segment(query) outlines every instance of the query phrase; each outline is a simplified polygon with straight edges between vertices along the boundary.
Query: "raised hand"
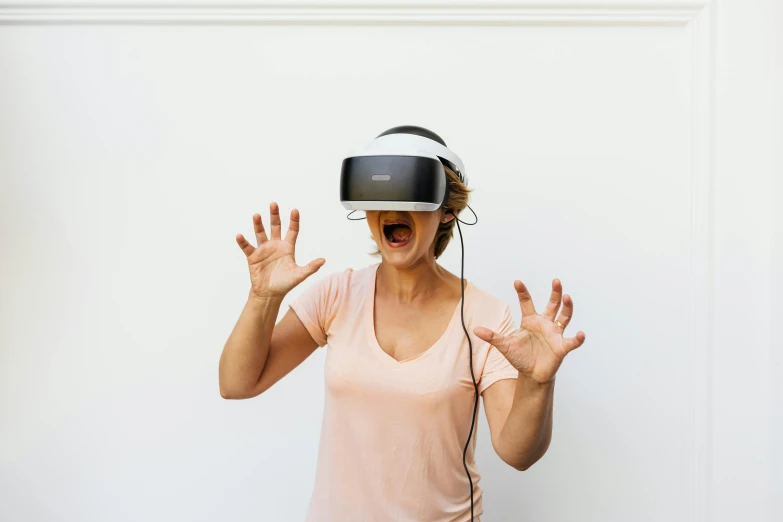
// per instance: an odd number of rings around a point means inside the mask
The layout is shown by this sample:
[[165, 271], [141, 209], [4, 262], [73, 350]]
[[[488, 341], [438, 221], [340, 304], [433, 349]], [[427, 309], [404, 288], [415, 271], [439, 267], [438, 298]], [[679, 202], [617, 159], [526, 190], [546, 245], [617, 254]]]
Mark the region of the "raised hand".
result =
[[[520, 373], [542, 384], [552, 380], [566, 354], [582, 345], [585, 340], [585, 333], [579, 330], [575, 337], [566, 338], [562, 335], [573, 314], [573, 301], [570, 296], [562, 294], [562, 285], [558, 279], [554, 279], [550, 299], [543, 313], [537, 314], [530, 295], [524, 284], [518, 280], [514, 281], [522, 312], [520, 328], [511, 334], [503, 336], [487, 328], [481, 327], [474, 328], [474, 332], [478, 337], [495, 346]], [[556, 322], [555, 317], [561, 305], [561, 295], [563, 307]]]
[[236, 235], [236, 241], [246, 256], [251, 280], [251, 296], [261, 298], [282, 297], [301, 282], [319, 269], [325, 262], [325, 258], [318, 258], [303, 266], [298, 266], [295, 261], [295, 245], [300, 226], [298, 209], [291, 210], [289, 226], [285, 238], [281, 239], [281, 222], [278, 205], [273, 201], [270, 206], [271, 238], [268, 238], [259, 213], [253, 215], [254, 230], [258, 246], [255, 247], [247, 241], [241, 233]]

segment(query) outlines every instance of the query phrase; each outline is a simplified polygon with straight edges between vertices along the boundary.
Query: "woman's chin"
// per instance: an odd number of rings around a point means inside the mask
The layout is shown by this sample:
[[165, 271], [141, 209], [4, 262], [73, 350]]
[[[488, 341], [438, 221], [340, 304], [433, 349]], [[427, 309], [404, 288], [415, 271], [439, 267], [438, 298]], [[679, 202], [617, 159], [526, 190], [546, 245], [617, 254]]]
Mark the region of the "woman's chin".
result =
[[382, 249], [381, 248], [383, 258], [393, 264], [401, 263], [400, 268], [407, 266], [411, 259], [412, 254], [415, 252], [415, 246], [414, 241], [408, 240], [405, 244], [398, 246], [394, 243], [390, 243], [388, 239], [384, 239], [384, 243]]

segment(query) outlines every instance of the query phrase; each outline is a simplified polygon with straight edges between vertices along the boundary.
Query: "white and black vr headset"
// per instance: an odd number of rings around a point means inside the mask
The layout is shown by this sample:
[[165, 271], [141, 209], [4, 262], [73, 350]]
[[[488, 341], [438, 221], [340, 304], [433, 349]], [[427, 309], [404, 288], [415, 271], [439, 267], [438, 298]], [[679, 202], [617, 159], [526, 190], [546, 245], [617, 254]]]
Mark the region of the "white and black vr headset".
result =
[[378, 136], [364, 148], [346, 157], [342, 163], [340, 187], [340, 201], [347, 210], [383, 210], [428, 211], [438, 210], [449, 201], [449, 184], [444, 165], [454, 171], [463, 183], [467, 184], [465, 168], [460, 158], [446, 146], [445, 142], [435, 133], [422, 127], [408, 125], [391, 128]]

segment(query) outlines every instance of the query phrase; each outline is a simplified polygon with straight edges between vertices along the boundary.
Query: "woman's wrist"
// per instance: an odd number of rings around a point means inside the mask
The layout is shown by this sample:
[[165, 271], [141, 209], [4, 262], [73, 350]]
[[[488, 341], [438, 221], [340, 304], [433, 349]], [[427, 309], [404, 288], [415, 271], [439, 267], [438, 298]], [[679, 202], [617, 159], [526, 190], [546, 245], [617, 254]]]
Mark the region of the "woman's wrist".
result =
[[285, 296], [286, 295], [279, 296], [275, 295], [271, 296], [260, 296], [256, 294], [251, 290], [248, 295], [247, 300], [247, 305], [254, 310], [263, 311], [270, 309], [278, 310]]
[[518, 371], [518, 377], [517, 381], [521, 388], [528, 392], [543, 391], [547, 391], [555, 384], [556, 374], [549, 380], [545, 382], [537, 381], [528, 374]]

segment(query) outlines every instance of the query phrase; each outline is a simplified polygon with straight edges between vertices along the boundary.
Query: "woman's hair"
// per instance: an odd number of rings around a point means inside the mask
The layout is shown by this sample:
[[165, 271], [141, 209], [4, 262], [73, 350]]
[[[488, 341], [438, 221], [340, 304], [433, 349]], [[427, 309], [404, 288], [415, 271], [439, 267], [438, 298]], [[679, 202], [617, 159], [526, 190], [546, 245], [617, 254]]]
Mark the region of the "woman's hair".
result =
[[[472, 190], [462, 183], [459, 178], [448, 166], [444, 165], [450, 190], [448, 200], [443, 207], [447, 213], [452, 212], [456, 217], [445, 223], [440, 222], [434, 240], [435, 250], [434, 254], [436, 259], [442, 254], [449, 242], [453, 236], [453, 230], [456, 224], [456, 219], [460, 212], [466, 208], [468, 204], [469, 194]], [[375, 249], [369, 254], [377, 256], [381, 254], [377, 244], [375, 244]], [[371, 233], [370, 237], [375, 242], [374, 238]]]

